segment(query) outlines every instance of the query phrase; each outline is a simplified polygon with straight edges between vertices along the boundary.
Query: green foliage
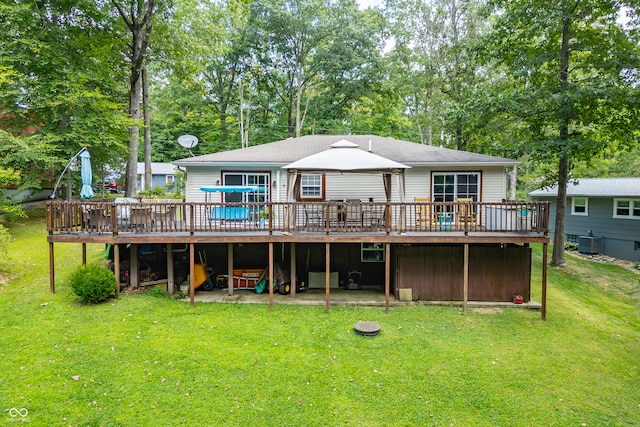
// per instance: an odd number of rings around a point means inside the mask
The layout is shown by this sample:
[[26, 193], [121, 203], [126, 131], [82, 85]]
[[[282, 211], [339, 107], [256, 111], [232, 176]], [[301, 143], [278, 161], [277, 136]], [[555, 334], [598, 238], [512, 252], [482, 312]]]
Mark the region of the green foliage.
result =
[[[58, 165], [65, 161], [57, 156], [57, 151], [54, 146], [45, 142], [43, 136], [35, 134], [17, 137], [0, 130], [0, 164], [6, 168], [17, 171], [16, 176], [10, 184], [22, 189], [26, 188], [33, 189], [37, 189], [47, 186], [51, 186], [55, 179], [55, 175], [51, 173]], [[3, 183], [3, 187], [10, 183]]]
[[491, 32], [479, 42], [488, 68], [502, 71], [496, 79], [503, 82], [495, 87], [502, 90], [490, 91], [483, 109], [489, 112], [505, 113], [517, 121], [522, 131], [515, 134], [509, 145], [522, 154], [527, 153], [538, 161], [557, 163], [545, 180], [557, 183], [559, 188], [552, 260], [552, 265], [564, 265], [563, 237], [565, 220], [566, 188], [572, 166], [577, 161], [590, 159], [612, 147], [633, 146], [637, 144], [637, 124], [640, 120], [640, 97], [635, 72], [640, 51], [640, 35], [635, 31], [628, 31], [618, 19], [621, 3], [613, 0], [588, 0], [576, 2], [556, 2], [548, 0], [494, 0], [489, 3], [490, 19], [493, 23]]
[[68, 280], [69, 285], [74, 292], [83, 302], [90, 303], [98, 303], [104, 301], [112, 295], [117, 287], [116, 278], [111, 270], [96, 263], [78, 267], [71, 274]]
[[[487, 3], [471, 0], [466, 2], [399, 0], [386, 1], [384, 8], [361, 10], [353, 0], [329, 2], [303, 0], [205, 2], [199, 0], [173, 3], [156, 1], [152, 47], [145, 65], [151, 77], [152, 161], [172, 161], [190, 154], [175, 142], [181, 134], [195, 134], [201, 143], [192, 150], [195, 155], [240, 148], [239, 114], [249, 115], [248, 133], [250, 146], [293, 136], [298, 126], [301, 134], [369, 133], [514, 158], [528, 155], [538, 163], [545, 163], [544, 177], [549, 183], [558, 177], [557, 156], [566, 151], [576, 169], [575, 176], [624, 175], [640, 168], [638, 162], [619, 163], [620, 170], [608, 169], [609, 159], [599, 154], [608, 146], [611, 154], [637, 141], [638, 101], [635, 71], [637, 67], [637, 20], [628, 21], [626, 30], [617, 21], [620, 3], [607, 0], [577, 2], [575, 9], [562, 9], [564, 2], [495, 0]], [[0, 31], [5, 37], [0, 47], [0, 117], [3, 130], [13, 135], [13, 140], [0, 132], [0, 165], [22, 171], [20, 185], [37, 188], [53, 181], [71, 156], [83, 145], [90, 149], [96, 177], [104, 177], [107, 170], [122, 168], [128, 153], [129, 126], [128, 109], [130, 61], [130, 29], [113, 5], [120, 4], [125, 15], [136, 2], [62, 2], [17, 0], [0, 4]], [[559, 85], [560, 15], [570, 19], [570, 60], [568, 84], [563, 90]], [[568, 123], [567, 140], [558, 136], [558, 123]], [[532, 176], [519, 190], [521, 194], [537, 178]], [[392, 37], [395, 46], [385, 45], [386, 37]]]
[[165, 188], [161, 186], [157, 186], [150, 190], [143, 190], [139, 192], [138, 192], [137, 196], [141, 198], [161, 198], [166, 196], [167, 192]]
[[173, 296], [159, 286], [154, 286], [147, 290], [147, 295], [152, 296], [158, 298], [166, 298], [171, 299], [172, 297]]
[[121, 77], [126, 64], [117, 44], [121, 28], [111, 14], [93, 1], [63, 2], [17, 0], [0, 4], [0, 32], [4, 38], [0, 48], [0, 114], [3, 128], [15, 136], [9, 144], [6, 135], [0, 136], [0, 157], [4, 166], [10, 166], [22, 172], [22, 185], [33, 188], [51, 184], [72, 155], [84, 146], [89, 147], [94, 164], [118, 164], [123, 157], [129, 122], [126, 114], [127, 106], [123, 97], [127, 89]]
[[0, 256], [4, 257], [7, 253], [7, 249], [9, 245], [9, 244], [12, 240], [12, 237], [8, 229], [2, 224], [0, 224]]
[[564, 247], [565, 251], [574, 251], [574, 252], [578, 250], [578, 245], [577, 243], [569, 242], [565, 242]]
[[[637, 121], [637, 90], [633, 79], [627, 78], [627, 69], [638, 55], [637, 33], [624, 31], [617, 19], [619, 3], [606, 0], [591, 0], [572, 4], [542, 0], [533, 1], [536, 13], [531, 13], [531, 3], [509, 0], [497, 0], [490, 3], [495, 23], [490, 34], [482, 40], [489, 66], [504, 70], [502, 85], [494, 85], [486, 104], [482, 106], [486, 111], [505, 112], [517, 119], [525, 131], [511, 144], [522, 153], [529, 152], [539, 160], [556, 160], [559, 155], [565, 155], [573, 162], [590, 158], [601, 152], [610, 144], [622, 146], [632, 144]], [[562, 74], [560, 61], [563, 57], [568, 63], [566, 74]], [[568, 31], [567, 46], [562, 49], [563, 31]]]
[[640, 148], [633, 148], [631, 149], [625, 149], [614, 152], [605, 152], [597, 156], [592, 157], [586, 160], [575, 162], [572, 175], [577, 178], [626, 177], [637, 176], [637, 173], [640, 169]]
[[[0, 167], [0, 214], [5, 218], [10, 218], [14, 216], [21, 217], [26, 217], [22, 205], [14, 203], [8, 198], [4, 198], [7, 186], [14, 184], [19, 182], [20, 176], [19, 172], [12, 169], [7, 169]], [[8, 245], [11, 241], [11, 235], [8, 229], [2, 224], [0, 224], [0, 256], [5, 256]]]
[[402, 98], [404, 115], [412, 120], [416, 140], [426, 144], [442, 145], [451, 148], [485, 152], [483, 136], [491, 132], [483, 128], [491, 124], [474, 116], [474, 110], [470, 107], [483, 92], [476, 89], [491, 77], [483, 70], [472, 43], [485, 32], [488, 23], [479, 17], [478, 9], [484, 2], [471, 0], [462, 3], [446, 1], [394, 0], [388, 2], [385, 11], [389, 21], [388, 28], [394, 38], [395, 46], [387, 57], [390, 64], [387, 71], [395, 90]]

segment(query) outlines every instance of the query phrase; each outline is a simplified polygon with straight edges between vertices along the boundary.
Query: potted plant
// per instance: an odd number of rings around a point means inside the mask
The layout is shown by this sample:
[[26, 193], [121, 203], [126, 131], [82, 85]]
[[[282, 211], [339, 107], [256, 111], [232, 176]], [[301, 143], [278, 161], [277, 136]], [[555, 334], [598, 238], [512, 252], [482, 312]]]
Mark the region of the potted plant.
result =
[[260, 229], [265, 227], [265, 223], [269, 218], [269, 213], [270, 215], [269, 208], [265, 207], [259, 210]]

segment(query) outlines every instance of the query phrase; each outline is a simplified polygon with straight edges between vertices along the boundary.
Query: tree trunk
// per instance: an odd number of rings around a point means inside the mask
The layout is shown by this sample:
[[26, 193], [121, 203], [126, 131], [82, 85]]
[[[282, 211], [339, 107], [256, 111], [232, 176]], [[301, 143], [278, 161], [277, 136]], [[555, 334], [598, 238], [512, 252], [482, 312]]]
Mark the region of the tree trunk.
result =
[[156, 0], [144, 0], [140, 2], [131, 2], [125, 7], [117, 0], [110, 0], [116, 8], [119, 14], [131, 32], [131, 42], [127, 53], [131, 62], [129, 105], [130, 117], [133, 123], [129, 130], [130, 137], [129, 142], [129, 155], [127, 161], [125, 184], [125, 197], [135, 197], [137, 188], [137, 168], [139, 145], [139, 134], [140, 104], [142, 80], [141, 76], [152, 31], [152, 21], [156, 8]]
[[568, 178], [569, 163], [566, 153], [561, 153], [559, 161], [557, 202], [555, 228], [551, 265], [561, 267], [566, 265], [564, 254], [564, 242], [566, 211], [566, 194]]
[[517, 176], [518, 166], [514, 165], [510, 173], [510, 200], [516, 200], [516, 192]]
[[241, 140], [241, 148], [245, 148], [249, 146], [249, 130], [250, 116], [251, 110], [249, 106], [249, 99], [247, 102], [246, 111], [246, 124], [245, 121], [244, 112], [245, 108], [244, 91], [244, 83], [242, 80], [238, 86], [239, 90], [239, 119], [238, 121]]
[[295, 105], [295, 136], [300, 138], [301, 130], [301, 109], [302, 87], [302, 65], [297, 65], [295, 75], [296, 86]]
[[462, 126], [459, 124], [455, 124], [455, 129], [456, 149], [462, 151], [466, 150], [466, 142], [464, 139], [463, 131], [462, 130]]
[[140, 90], [141, 86], [140, 71], [132, 67], [129, 100], [130, 98], [130, 105], [129, 109], [130, 117], [134, 123], [129, 130], [130, 139], [128, 144], [129, 154], [127, 163], [125, 197], [134, 197], [137, 192], [137, 168], [139, 141], [139, 128], [137, 123], [140, 118]]
[[226, 118], [227, 116], [227, 105], [228, 104], [224, 103], [220, 105], [219, 111], [219, 115], [220, 129], [221, 135], [220, 137], [222, 142], [226, 143], [228, 139], [228, 134]]
[[[568, 110], [569, 108], [567, 99], [564, 96], [562, 104], [559, 133], [560, 144], [559, 151], [557, 204], [554, 241], [551, 265], [556, 266], [566, 266], [564, 254], [564, 244], [566, 209], [566, 195], [569, 172], [569, 155], [566, 150], [569, 134], [569, 121]], [[568, 87], [569, 65], [569, 58], [570, 17], [566, 11], [563, 20], [563, 25], [562, 40], [560, 56], [561, 61], [560, 68], [560, 77], [561, 93], [566, 93]]]
[[427, 107], [427, 115], [428, 127], [427, 136], [428, 134], [427, 140], [427, 144], [430, 146], [434, 145], [433, 144], [433, 108], [431, 104], [431, 99], [429, 99], [429, 104]]
[[[420, 106], [419, 98], [417, 93], [414, 89], [413, 98], [413, 107], [412, 111], [413, 115], [416, 125], [420, 142], [421, 144], [425, 145], [425, 138], [420, 120], [420, 110], [419, 106]], [[428, 111], [428, 105], [427, 108]]]
[[149, 192], [152, 188], [152, 180], [151, 157], [151, 144], [150, 121], [150, 109], [149, 100], [147, 71], [145, 66], [142, 70], [142, 83], [143, 105], [144, 129], [144, 146], [145, 182], [144, 189]]
[[294, 114], [294, 97], [293, 92], [290, 92], [288, 97], [287, 118], [287, 127], [288, 137], [293, 137], [295, 132], [295, 125], [293, 116]]

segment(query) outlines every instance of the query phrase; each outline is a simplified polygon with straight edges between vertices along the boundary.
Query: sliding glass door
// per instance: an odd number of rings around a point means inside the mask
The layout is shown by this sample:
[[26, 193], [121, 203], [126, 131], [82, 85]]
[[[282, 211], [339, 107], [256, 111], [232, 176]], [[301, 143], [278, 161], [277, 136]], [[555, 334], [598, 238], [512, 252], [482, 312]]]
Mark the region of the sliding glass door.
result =
[[225, 193], [225, 202], [246, 202], [250, 203], [255, 202], [266, 202], [270, 200], [270, 173], [230, 172], [223, 174], [224, 185], [255, 186], [259, 188], [258, 192], [236, 193]]

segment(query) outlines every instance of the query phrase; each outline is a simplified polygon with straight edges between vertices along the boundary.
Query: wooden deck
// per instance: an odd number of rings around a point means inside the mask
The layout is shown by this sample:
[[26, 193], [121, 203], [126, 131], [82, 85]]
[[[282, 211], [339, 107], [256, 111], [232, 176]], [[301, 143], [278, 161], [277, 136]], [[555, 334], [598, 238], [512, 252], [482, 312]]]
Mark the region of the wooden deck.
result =
[[111, 201], [48, 202], [47, 207], [48, 242], [123, 243], [213, 243], [274, 242], [307, 242], [352, 243], [378, 241], [397, 243], [548, 243], [549, 202], [455, 203], [376, 203], [342, 202], [235, 204], [196, 203], [152, 201], [121, 204]]
[[[396, 253], [393, 265], [388, 254], [376, 266], [369, 264], [366, 269], [384, 283], [384, 304], [388, 312], [392, 296], [397, 296], [400, 288], [413, 287], [418, 293], [425, 289], [424, 271], [429, 271], [431, 281], [426, 290], [443, 300], [460, 299], [465, 312], [470, 301], [491, 299], [502, 302], [511, 297], [512, 284], [519, 284], [522, 293], [528, 296], [530, 277], [530, 243], [543, 243], [543, 254], [541, 315], [546, 316], [546, 265], [549, 224], [549, 202], [434, 202], [386, 203], [346, 202], [244, 203], [226, 204], [144, 200], [132, 203], [119, 203], [113, 200], [95, 201], [47, 202], [47, 215], [51, 291], [55, 292], [55, 243], [83, 243], [83, 263], [86, 262], [86, 243], [113, 244], [113, 272], [121, 272], [121, 261], [130, 264], [130, 283], [137, 287], [139, 265], [137, 251], [131, 250], [128, 260], [121, 259], [120, 248], [148, 244], [165, 244], [167, 285], [171, 293], [175, 288], [172, 244], [181, 244], [188, 248], [189, 301], [195, 302], [196, 245], [225, 246], [226, 272], [234, 271], [234, 252], [251, 255], [251, 250], [235, 250], [258, 242], [267, 253], [258, 261], [269, 271], [267, 283], [274, 283], [275, 245], [281, 244], [280, 262], [288, 264], [290, 283], [295, 283], [305, 254], [295, 247], [306, 247], [306, 259], [309, 260], [309, 244], [315, 244], [315, 260], [323, 260], [317, 271], [325, 271], [325, 309], [329, 311], [332, 264], [339, 264], [350, 244], [380, 244], [386, 254]], [[230, 280], [227, 291], [229, 298], [235, 294]], [[274, 296], [272, 287], [269, 291], [269, 303], [273, 306]], [[486, 283], [498, 283], [486, 293]], [[341, 259], [332, 261], [332, 250]], [[436, 264], [425, 267], [424, 259]], [[442, 293], [439, 284], [449, 286]]]

